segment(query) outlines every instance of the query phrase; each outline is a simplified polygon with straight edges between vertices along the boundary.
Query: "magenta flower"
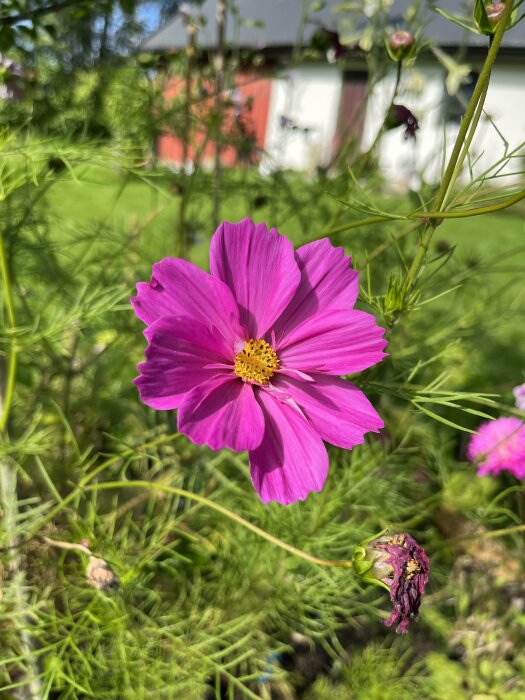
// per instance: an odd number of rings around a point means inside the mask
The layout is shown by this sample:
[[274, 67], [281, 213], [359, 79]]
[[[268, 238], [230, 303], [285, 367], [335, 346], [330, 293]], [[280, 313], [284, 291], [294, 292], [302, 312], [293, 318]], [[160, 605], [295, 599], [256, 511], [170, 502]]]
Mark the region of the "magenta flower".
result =
[[525, 423], [517, 417], [501, 417], [493, 421], [488, 421], [481, 424], [478, 429], [478, 433], [472, 436], [468, 447], [467, 454], [469, 460], [478, 463], [478, 476], [483, 476], [488, 474], [497, 475], [506, 470], [513, 474], [517, 479], [525, 479]]
[[241, 223], [223, 223], [212, 237], [210, 253], [211, 275], [182, 259], [167, 258], [154, 265], [150, 283], [139, 283], [132, 303], [139, 318], [146, 323], [146, 361], [137, 366], [141, 373], [136, 382], [143, 402], [158, 410], [178, 409], [178, 429], [197, 444], [206, 444], [213, 449], [249, 450], [252, 482], [262, 501], [289, 504], [323, 488], [328, 469], [328, 457], [323, 441], [348, 449], [363, 442], [365, 433], [384, 427], [381, 419], [361, 390], [338, 376], [358, 372], [380, 361], [385, 355], [384, 329], [377, 325], [372, 315], [353, 309], [358, 293], [358, 276], [341, 248], [334, 248], [328, 239], [309, 243], [294, 251], [291, 242], [274, 230], [245, 218]]

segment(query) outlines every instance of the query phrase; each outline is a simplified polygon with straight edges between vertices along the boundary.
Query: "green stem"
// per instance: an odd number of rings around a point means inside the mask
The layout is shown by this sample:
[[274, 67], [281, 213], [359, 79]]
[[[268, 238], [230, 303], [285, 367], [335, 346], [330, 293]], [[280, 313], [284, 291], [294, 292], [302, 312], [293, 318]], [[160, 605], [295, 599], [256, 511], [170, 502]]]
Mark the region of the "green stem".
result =
[[[3, 406], [0, 406], [1, 413], [0, 422], [0, 435], [3, 434], [7, 426], [14, 391], [17, 357], [16, 339], [12, 338], [10, 343], [10, 347], [7, 368], [7, 376]], [[13, 330], [16, 324], [8, 264], [6, 256], [2, 233], [0, 231], [0, 266], [3, 283], [5, 303], [9, 328]]]
[[[388, 115], [393, 106], [398, 93], [401, 79], [403, 66], [401, 61], [397, 63], [396, 72], [396, 77], [391, 99], [386, 112], [385, 117], [372, 143], [368, 149], [364, 154], [359, 166], [358, 172], [352, 180], [348, 188], [345, 197], [349, 198], [358, 179], [361, 177], [368, 166], [372, 156], [381, 138], [385, 132], [385, 123]], [[328, 225], [329, 230], [339, 219], [345, 207], [340, 207], [332, 217]], [[375, 223], [375, 221], [370, 221], [367, 223]], [[337, 229], [331, 231], [333, 234]]]
[[[31, 700], [41, 700], [42, 696], [38, 665], [34, 656], [35, 645], [29, 631], [31, 624], [29, 617], [29, 603], [26, 597], [26, 586], [22, 558], [17, 550], [19, 539], [17, 533], [17, 524], [19, 513], [19, 507], [17, 489], [17, 465], [9, 459], [0, 462], [0, 507], [2, 511], [1, 528], [8, 553], [6, 569], [9, 575], [9, 583], [13, 594], [14, 612], [14, 626], [17, 630], [26, 668], [26, 680], [19, 697]], [[0, 387], [0, 436], [7, 444], [9, 440], [7, 428], [14, 391], [17, 355], [16, 340], [14, 336], [10, 339], [5, 393], [2, 397], [2, 387]], [[8, 326], [13, 331], [16, 324], [8, 262], [6, 256], [2, 232], [0, 230], [0, 264]]]
[[[470, 209], [446, 211], [418, 211], [403, 215], [376, 215], [364, 218], [356, 221], [352, 221], [327, 231], [323, 232], [322, 237], [345, 232], [352, 229], [386, 221], [422, 220], [429, 219], [446, 219], [465, 218], [494, 213], [504, 210], [516, 204], [525, 199], [525, 188], [496, 204]], [[318, 237], [307, 240], [318, 240]]]
[[235, 513], [215, 502], [205, 497], [180, 488], [158, 483], [140, 480], [126, 481], [107, 482], [88, 486], [83, 490], [88, 491], [95, 491], [111, 489], [134, 488], [144, 488], [178, 495], [201, 504], [212, 509], [284, 550], [311, 563], [322, 566], [352, 568], [352, 561], [336, 561], [319, 558], [309, 554], [287, 543], [272, 535]]
[[464, 218], [493, 213], [504, 210], [525, 199], [525, 189], [524, 189], [496, 204], [472, 209], [450, 211], [442, 212], [438, 211], [411, 213], [406, 218], [417, 219], [429, 219]]
[[[498, 25], [477, 83], [464, 115], [444, 176], [437, 193], [434, 204], [434, 209], [437, 213], [442, 210], [450, 189], [454, 183], [454, 175], [456, 171], [456, 167], [463, 152], [463, 147], [467, 139], [472, 140], [477, 122], [475, 122], [476, 113], [480, 115], [494, 63], [497, 57], [500, 45], [503, 38], [514, 4], [511, 0], [506, 6], [504, 12]], [[404, 286], [405, 294], [409, 292], [425, 261], [427, 252], [437, 223], [431, 223], [424, 231], [417, 251], [408, 273]], [[474, 127], [470, 133], [470, 127]], [[467, 155], [465, 151], [463, 158]]]
[[490, 75], [485, 85], [471, 123], [469, 131], [456, 164], [452, 173], [450, 181], [446, 190], [443, 196], [443, 200], [441, 208], [445, 209], [448, 200], [453, 187], [458, 178], [469, 150], [483, 111], [485, 101], [488, 90]]
[[450, 543], [480, 539], [489, 539], [513, 534], [521, 532], [525, 532], [525, 524], [519, 524], [521, 525], [510, 526], [506, 528], [499, 529], [476, 534], [460, 536], [447, 541], [447, 547]]
[[76, 487], [40, 520], [37, 530], [32, 532], [27, 536], [27, 540], [32, 539], [43, 526], [49, 522], [65, 508], [69, 503], [75, 499], [77, 495], [83, 491], [86, 486], [104, 470], [120, 461], [141, 453], [149, 448], [154, 447], [169, 442], [178, 438], [179, 434], [175, 434], [165, 435], [142, 445], [136, 448], [130, 448], [122, 453], [109, 458], [97, 466], [80, 480]]

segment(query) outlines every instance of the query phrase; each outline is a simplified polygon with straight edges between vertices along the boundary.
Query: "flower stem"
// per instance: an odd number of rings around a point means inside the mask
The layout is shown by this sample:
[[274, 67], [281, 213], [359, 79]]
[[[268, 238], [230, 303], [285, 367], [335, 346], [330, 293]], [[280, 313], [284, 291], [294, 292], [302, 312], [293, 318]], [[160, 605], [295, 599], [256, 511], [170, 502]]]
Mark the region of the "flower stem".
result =
[[304, 560], [317, 565], [331, 567], [352, 568], [352, 561], [336, 561], [319, 558], [303, 551], [270, 534], [242, 517], [217, 503], [203, 496], [188, 491], [184, 489], [163, 484], [140, 480], [127, 481], [123, 480], [96, 484], [86, 487], [84, 491], [95, 491], [111, 489], [132, 488], [144, 488], [178, 495], [201, 504], [212, 509], [284, 550]]
[[175, 440], [179, 437], [179, 433], [167, 435], [162, 436], [135, 448], [129, 448], [122, 453], [109, 458], [96, 466], [93, 470], [84, 476], [73, 490], [65, 497], [40, 520], [37, 530], [30, 533], [27, 539], [32, 539], [43, 526], [49, 522], [83, 491], [86, 486], [99, 474], [108, 468], [122, 460], [129, 458], [150, 448]]
[[306, 239], [303, 243], [315, 241], [328, 235], [343, 233], [349, 230], [386, 221], [422, 221], [428, 219], [452, 219], [473, 217], [502, 211], [516, 204], [525, 199], [525, 189], [523, 189], [495, 204], [481, 207], [443, 211], [415, 211], [402, 215], [385, 215], [379, 214], [348, 222], [316, 236]]
[[[0, 509], [2, 513], [1, 527], [5, 543], [5, 549], [8, 553], [6, 570], [13, 593], [14, 612], [13, 619], [13, 628], [17, 631], [26, 669], [27, 680], [20, 690], [20, 697], [29, 700], [40, 700], [42, 696], [42, 686], [39, 676], [39, 669], [34, 656], [35, 643], [30, 633], [31, 621], [29, 614], [29, 603], [26, 597], [25, 586], [25, 577], [22, 565], [22, 559], [17, 549], [19, 542], [17, 531], [17, 522], [19, 516], [17, 466], [11, 459], [7, 458], [0, 461]], [[10, 441], [7, 429], [14, 391], [17, 359], [16, 340], [13, 335], [10, 340], [5, 387], [0, 385], [0, 437], [6, 444]], [[2, 233], [0, 230], [0, 270], [3, 286], [3, 300], [5, 304], [8, 328], [13, 331], [16, 326], [16, 322], [9, 270]]]
[[[434, 202], [434, 211], [439, 212], [444, 209], [450, 192], [459, 174], [460, 169], [474, 135], [477, 124], [480, 118], [492, 71], [514, 4], [511, 0], [507, 4], [496, 30], [476, 85], [460, 126], [454, 147]], [[425, 262], [426, 256], [438, 219], [427, 226], [422, 235], [420, 244], [406, 278], [404, 286], [405, 295], [410, 291]]]
[[[0, 404], [0, 435], [2, 435], [6, 429], [8, 421], [13, 397], [16, 371], [17, 355], [16, 341], [12, 338], [10, 343], [8, 360], [7, 365], [7, 375], [3, 400]], [[3, 283], [4, 299], [7, 315], [8, 325], [11, 330], [14, 330], [16, 323], [9, 271], [2, 234], [0, 231], [0, 270]]]
[[[401, 61], [397, 63], [396, 71], [396, 75], [393, 92], [382, 123], [378, 130], [372, 143], [362, 157], [362, 160], [359, 162], [357, 171], [347, 189], [346, 198], [349, 198], [358, 180], [364, 173], [368, 166], [378, 144], [386, 129], [385, 124], [388, 114], [392, 108], [396, 99], [398, 93], [401, 80], [403, 66]], [[328, 224], [327, 229], [322, 232], [322, 237], [330, 235], [339, 229], [330, 230], [340, 218], [345, 208], [343, 204], [335, 213]]]

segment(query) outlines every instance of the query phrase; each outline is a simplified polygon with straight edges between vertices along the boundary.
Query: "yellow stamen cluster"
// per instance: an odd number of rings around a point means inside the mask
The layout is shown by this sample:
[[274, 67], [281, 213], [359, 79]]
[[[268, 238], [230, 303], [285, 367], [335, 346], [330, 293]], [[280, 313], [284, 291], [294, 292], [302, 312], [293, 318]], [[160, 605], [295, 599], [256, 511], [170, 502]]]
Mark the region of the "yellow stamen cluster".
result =
[[421, 571], [419, 564], [413, 559], [411, 559], [406, 563], [404, 575], [405, 580], [409, 581], [418, 573]]
[[275, 350], [265, 341], [261, 339], [250, 339], [245, 345], [242, 351], [235, 356], [235, 364], [234, 369], [237, 376], [246, 381], [264, 385], [268, 384], [270, 379], [279, 368], [279, 361]]
[[389, 543], [393, 545], [397, 545], [402, 546], [406, 548], [406, 540], [404, 535], [402, 534], [398, 534], [400, 535], [395, 535], [389, 538]]

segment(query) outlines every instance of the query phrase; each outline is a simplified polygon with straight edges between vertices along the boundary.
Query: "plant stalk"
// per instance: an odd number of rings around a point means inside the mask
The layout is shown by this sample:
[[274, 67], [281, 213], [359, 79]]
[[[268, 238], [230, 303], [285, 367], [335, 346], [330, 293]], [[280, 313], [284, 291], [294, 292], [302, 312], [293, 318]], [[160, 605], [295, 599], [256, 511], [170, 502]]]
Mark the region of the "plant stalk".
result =
[[[481, 114], [493, 66], [497, 57], [502, 40], [507, 27], [514, 3], [510, 0], [507, 4], [495, 32], [481, 72], [460, 126], [449, 162], [434, 201], [434, 211], [439, 212], [444, 209], [451, 189], [455, 183], [473, 137]], [[422, 235], [419, 247], [407, 275], [404, 285], [404, 291], [405, 295], [410, 291], [424, 264], [431, 240], [439, 218], [427, 225]], [[467, 146], [466, 151], [463, 146]]]
[[217, 52], [215, 58], [215, 82], [216, 96], [215, 100], [216, 122], [215, 145], [214, 193], [213, 222], [214, 230], [217, 230], [220, 220], [220, 209], [221, 197], [222, 175], [221, 151], [223, 108], [222, 99], [222, 95], [224, 80], [224, 48], [225, 34], [226, 8], [224, 0], [218, 0], [216, 9], [217, 27]]
[[140, 480], [127, 481], [123, 480], [96, 484], [86, 487], [84, 491], [93, 491], [129, 488], [150, 489], [178, 495], [201, 504], [212, 509], [273, 544], [290, 553], [304, 560], [317, 565], [331, 567], [352, 568], [352, 561], [336, 561], [319, 558], [289, 544], [265, 531], [232, 511], [205, 497], [182, 489], [164, 484]]
[[[17, 532], [18, 508], [17, 477], [17, 466], [10, 458], [0, 461], [0, 508], [2, 515], [1, 527], [5, 543], [7, 576], [10, 588], [13, 593], [13, 628], [17, 631], [27, 682], [18, 690], [18, 697], [22, 700], [40, 700], [42, 696], [42, 686], [37, 665], [34, 655], [34, 641], [29, 632], [30, 623], [28, 614], [29, 604], [26, 598], [25, 587], [25, 578], [20, 554], [18, 550], [19, 540]], [[16, 340], [14, 336], [10, 339], [7, 366], [7, 375], [5, 386], [0, 386], [0, 439], [7, 444], [10, 440], [7, 429], [12, 403], [15, 383], [17, 354]], [[16, 322], [9, 269], [2, 233], [0, 231], [0, 270], [3, 286], [3, 299], [6, 309], [7, 325], [12, 332], [16, 328]]]

